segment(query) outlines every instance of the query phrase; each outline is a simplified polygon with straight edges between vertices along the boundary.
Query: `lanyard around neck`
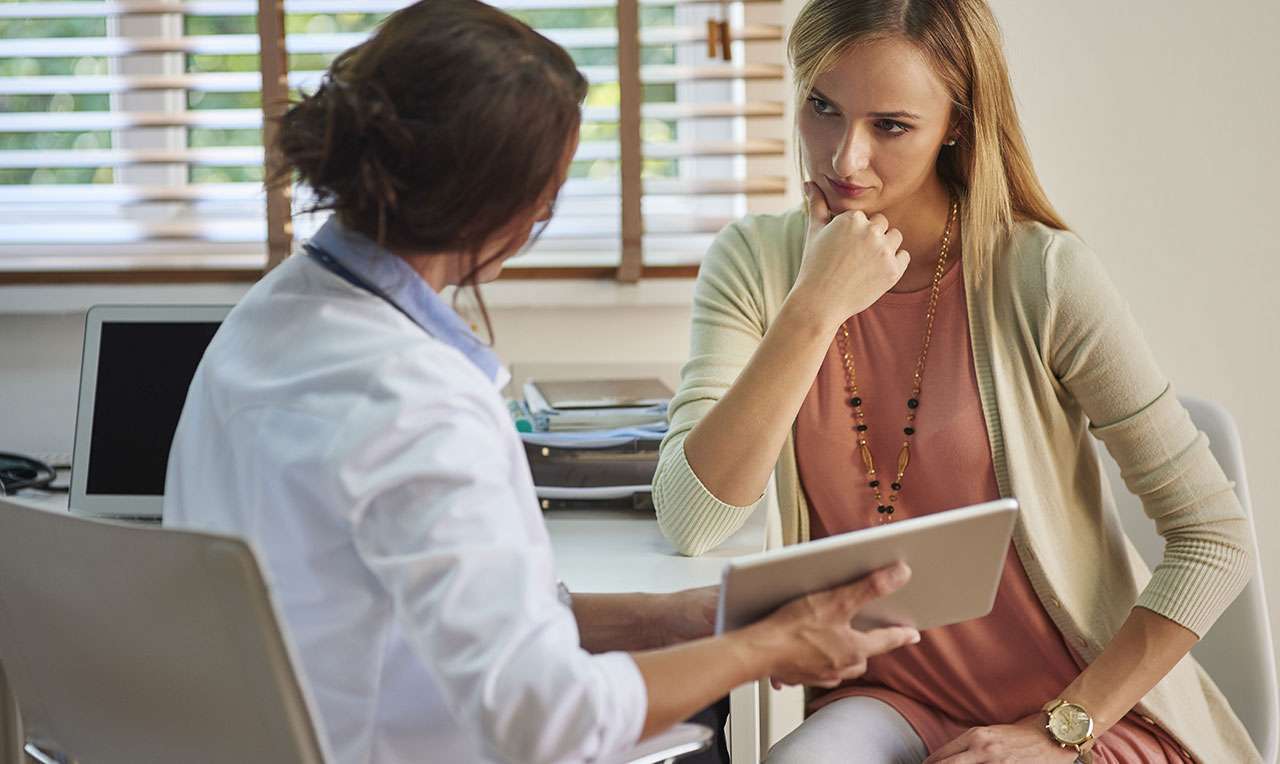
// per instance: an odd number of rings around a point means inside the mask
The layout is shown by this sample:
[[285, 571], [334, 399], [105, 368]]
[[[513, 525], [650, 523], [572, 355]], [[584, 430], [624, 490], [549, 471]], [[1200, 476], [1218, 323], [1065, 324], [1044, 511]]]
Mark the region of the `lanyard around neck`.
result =
[[327, 270], [353, 285], [383, 300], [394, 308], [416, 325], [426, 331], [425, 327], [384, 291], [369, 282], [342, 264], [330, 254], [311, 242], [303, 243], [303, 248], [312, 259]]

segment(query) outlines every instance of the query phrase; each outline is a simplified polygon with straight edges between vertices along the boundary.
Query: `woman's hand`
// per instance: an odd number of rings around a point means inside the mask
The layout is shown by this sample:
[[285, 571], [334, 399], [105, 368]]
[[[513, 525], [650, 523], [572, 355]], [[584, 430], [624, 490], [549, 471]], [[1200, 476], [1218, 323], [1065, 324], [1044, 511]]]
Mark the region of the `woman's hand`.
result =
[[1049, 763], [1070, 764], [1078, 756], [1074, 749], [1061, 747], [1051, 739], [1045, 727], [1045, 715], [1037, 712], [1013, 724], [972, 728], [932, 753], [923, 764], [1032, 764]]
[[861, 211], [847, 212], [832, 216], [820, 187], [807, 181], [804, 188], [808, 203], [809, 219], [803, 258], [799, 273], [788, 299], [800, 301], [833, 329], [845, 319], [866, 309], [897, 283], [907, 269], [910, 258], [906, 250], [901, 250], [902, 234], [889, 226], [887, 219], [880, 213], [868, 217]]
[[885, 596], [902, 587], [910, 579], [910, 569], [903, 562], [877, 571], [853, 583], [796, 599], [761, 621], [743, 630], [754, 647], [765, 650], [772, 656], [770, 674], [775, 687], [784, 684], [806, 684], [829, 688], [866, 673], [868, 658], [920, 641], [919, 633], [910, 627], [887, 627], [864, 632], [853, 628], [852, 621], [858, 611], [874, 600]]

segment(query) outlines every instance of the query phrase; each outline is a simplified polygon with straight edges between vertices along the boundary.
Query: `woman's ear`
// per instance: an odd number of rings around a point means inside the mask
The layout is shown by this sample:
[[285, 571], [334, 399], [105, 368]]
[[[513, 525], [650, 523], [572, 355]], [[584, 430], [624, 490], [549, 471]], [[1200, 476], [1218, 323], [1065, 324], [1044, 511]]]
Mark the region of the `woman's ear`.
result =
[[950, 146], [955, 146], [963, 135], [964, 129], [964, 123], [963, 118], [957, 115], [952, 120], [947, 130], [943, 145]]

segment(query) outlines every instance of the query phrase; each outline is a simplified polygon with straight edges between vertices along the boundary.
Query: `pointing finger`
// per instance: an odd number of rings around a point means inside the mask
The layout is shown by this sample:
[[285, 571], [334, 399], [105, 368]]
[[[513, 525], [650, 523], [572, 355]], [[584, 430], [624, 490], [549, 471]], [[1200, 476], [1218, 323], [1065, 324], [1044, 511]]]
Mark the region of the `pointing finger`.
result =
[[919, 632], [911, 627], [896, 626], [874, 629], [863, 633], [863, 644], [867, 657], [883, 654], [910, 645], [917, 644], [921, 638]]

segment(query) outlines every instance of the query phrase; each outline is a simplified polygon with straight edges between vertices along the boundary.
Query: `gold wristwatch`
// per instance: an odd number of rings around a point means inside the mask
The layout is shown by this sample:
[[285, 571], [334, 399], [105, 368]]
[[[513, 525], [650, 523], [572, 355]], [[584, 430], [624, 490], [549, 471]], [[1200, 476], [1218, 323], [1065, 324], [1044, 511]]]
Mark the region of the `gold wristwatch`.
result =
[[1045, 704], [1042, 709], [1047, 714], [1046, 729], [1051, 737], [1060, 747], [1076, 749], [1078, 756], [1078, 760], [1087, 764], [1091, 764], [1092, 760], [1091, 750], [1094, 744], [1094, 721], [1087, 711], [1081, 706], [1062, 699], [1055, 699]]

